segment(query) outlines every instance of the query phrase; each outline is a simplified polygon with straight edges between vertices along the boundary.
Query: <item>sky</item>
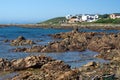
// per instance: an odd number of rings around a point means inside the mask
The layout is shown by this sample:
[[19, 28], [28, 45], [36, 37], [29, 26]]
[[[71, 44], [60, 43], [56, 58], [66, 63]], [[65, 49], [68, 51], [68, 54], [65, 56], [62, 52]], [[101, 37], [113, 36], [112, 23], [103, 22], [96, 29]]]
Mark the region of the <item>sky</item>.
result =
[[65, 16], [69, 14], [75, 15], [76, 14], [86, 14], [84, 13], [91, 14], [98, 14], [115, 13], [120, 13], [120, 0], [0, 0], [0, 24], [9, 23], [34, 23], [46, 20], [52, 18], [61, 16]]

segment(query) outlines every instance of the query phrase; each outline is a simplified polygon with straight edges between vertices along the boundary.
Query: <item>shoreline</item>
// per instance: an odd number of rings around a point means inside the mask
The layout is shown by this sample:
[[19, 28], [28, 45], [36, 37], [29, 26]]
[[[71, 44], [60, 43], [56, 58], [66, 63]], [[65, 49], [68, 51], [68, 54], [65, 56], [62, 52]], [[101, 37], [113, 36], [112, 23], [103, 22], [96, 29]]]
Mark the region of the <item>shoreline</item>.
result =
[[53, 28], [62, 29], [60, 28], [67, 29], [72, 28], [72, 29], [76, 28], [80, 29], [81, 28], [96, 29], [109, 29], [120, 30], [120, 24], [64, 24], [56, 25], [42, 24], [0, 24], [0, 27], [7, 27], [14, 26], [28, 28]]

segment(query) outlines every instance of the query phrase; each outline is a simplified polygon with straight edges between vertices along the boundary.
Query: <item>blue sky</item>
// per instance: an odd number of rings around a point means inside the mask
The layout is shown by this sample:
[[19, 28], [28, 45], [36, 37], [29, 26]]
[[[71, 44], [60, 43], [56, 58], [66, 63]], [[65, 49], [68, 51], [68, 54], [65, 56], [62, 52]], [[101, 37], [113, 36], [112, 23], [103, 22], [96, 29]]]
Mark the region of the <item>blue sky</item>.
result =
[[108, 13], [119, 13], [120, 11], [120, 0], [0, 0], [0, 23], [33, 23], [45, 20], [51, 18], [59, 16], [64, 16], [70, 14], [78, 14], [91, 13], [95, 14], [97, 13], [101, 14]]

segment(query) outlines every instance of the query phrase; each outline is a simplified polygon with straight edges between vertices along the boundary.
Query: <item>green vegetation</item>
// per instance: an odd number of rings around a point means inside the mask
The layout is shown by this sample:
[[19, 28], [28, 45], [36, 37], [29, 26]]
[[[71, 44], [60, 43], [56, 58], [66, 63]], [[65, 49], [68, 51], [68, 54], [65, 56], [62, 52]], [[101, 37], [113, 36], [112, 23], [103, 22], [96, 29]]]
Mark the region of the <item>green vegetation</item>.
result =
[[96, 23], [109, 23], [116, 24], [120, 24], [120, 19], [118, 19], [120, 18], [116, 19], [104, 18], [102, 19], [100, 19], [95, 22]]
[[57, 18], [50, 19], [46, 21], [39, 23], [37, 24], [46, 24], [55, 25], [63, 23], [67, 20], [66, 19], [65, 17], [55, 17]]

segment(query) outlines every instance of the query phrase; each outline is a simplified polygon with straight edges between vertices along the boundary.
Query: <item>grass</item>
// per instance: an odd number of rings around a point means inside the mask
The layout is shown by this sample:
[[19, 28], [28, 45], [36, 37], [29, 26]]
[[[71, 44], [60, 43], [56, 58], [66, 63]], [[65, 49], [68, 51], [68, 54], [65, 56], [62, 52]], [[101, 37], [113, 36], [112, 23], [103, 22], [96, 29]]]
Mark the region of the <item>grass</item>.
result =
[[104, 19], [100, 19], [93, 23], [104, 23], [102, 24], [106, 23], [119, 24], [120, 24], [120, 19], [119, 18], [115, 19], [105, 18]]
[[38, 23], [39, 24], [46, 24], [53, 25], [57, 25], [65, 22], [66, 20], [66, 18], [64, 17], [58, 17], [50, 19], [49, 20]]

